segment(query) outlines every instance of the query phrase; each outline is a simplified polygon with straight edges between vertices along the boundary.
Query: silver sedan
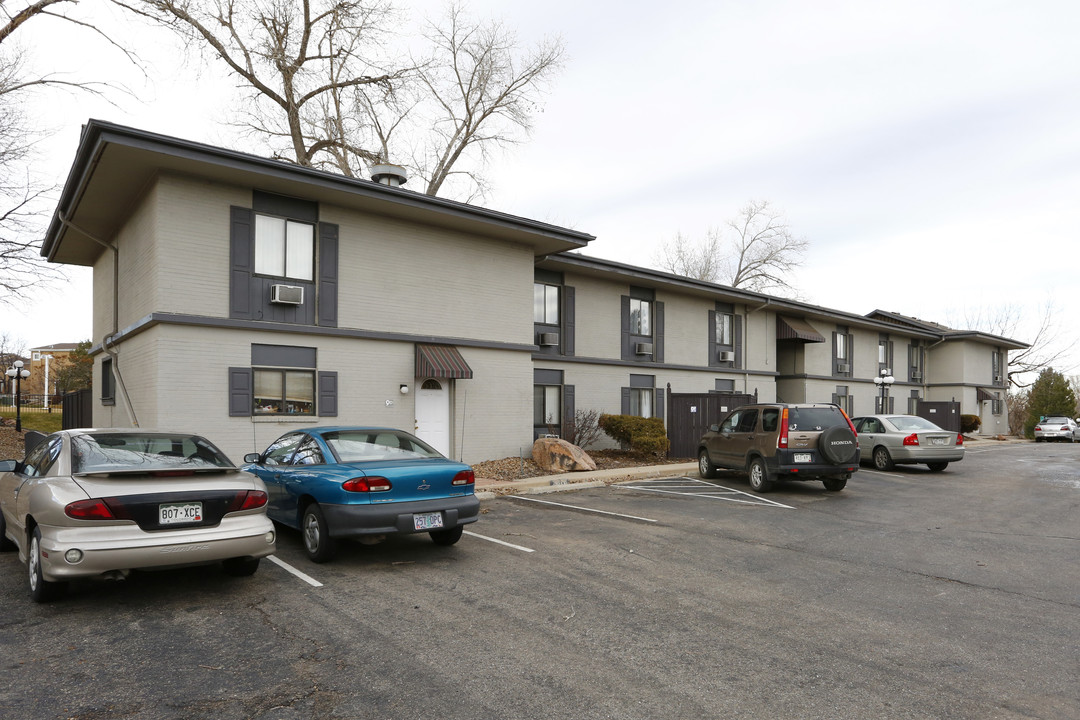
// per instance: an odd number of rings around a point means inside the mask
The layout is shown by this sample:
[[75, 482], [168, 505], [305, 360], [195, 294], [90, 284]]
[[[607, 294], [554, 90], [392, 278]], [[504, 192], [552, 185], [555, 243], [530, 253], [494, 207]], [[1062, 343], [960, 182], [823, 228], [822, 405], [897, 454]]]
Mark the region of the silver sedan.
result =
[[65, 430], [40, 438], [21, 461], [0, 461], [0, 549], [16, 549], [26, 566], [31, 599], [46, 602], [63, 589], [67, 581], [79, 578], [121, 578], [131, 570], [222, 562], [226, 574], [249, 575], [256, 571], [260, 558], [275, 552], [275, 531], [266, 514], [267, 493], [261, 479], [240, 470], [212, 444], [197, 435], [136, 430]]
[[1051, 417], [1043, 417], [1034, 429], [1034, 436], [1035, 442], [1052, 441], [1075, 442], [1080, 438], [1080, 426], [1071, 418], [1064, 416], [1053, 416]]
[[869, 458], [877, 470], [890, 470], [897, 464], [926, 464], [931, 471], [939, 472], [945, 469], [949, 463], [961, 461], [964, 455], [963, 436], [958, 433], [944, 430], [928, 420], [917, 416], [889, 414], [853, 418], [863, 453], [863, 458]]

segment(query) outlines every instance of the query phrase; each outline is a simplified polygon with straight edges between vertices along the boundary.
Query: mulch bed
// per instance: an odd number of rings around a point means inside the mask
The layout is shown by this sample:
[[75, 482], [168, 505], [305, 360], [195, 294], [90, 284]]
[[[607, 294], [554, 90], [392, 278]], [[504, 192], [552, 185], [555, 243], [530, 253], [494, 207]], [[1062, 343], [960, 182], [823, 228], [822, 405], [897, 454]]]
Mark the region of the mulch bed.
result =
[[9, 425], [5, 423], [0, 423], [0, 460], [11, 459], [15, 459], [22, 460], [24, 456], [24, 445], [23, 434], [17, 433], [14, 428], [14, 421]]
[[[477, 477], [505, 481], [544, 476], [561, 473], [544, 471], [529, 458], [509, 458], [473, 463], [472, 466]], [[694, 462], [694, 458], [670, 458], [639, 454], [621, 450], [594, 450], [586, 451], [596, 464], [598, 470]]]

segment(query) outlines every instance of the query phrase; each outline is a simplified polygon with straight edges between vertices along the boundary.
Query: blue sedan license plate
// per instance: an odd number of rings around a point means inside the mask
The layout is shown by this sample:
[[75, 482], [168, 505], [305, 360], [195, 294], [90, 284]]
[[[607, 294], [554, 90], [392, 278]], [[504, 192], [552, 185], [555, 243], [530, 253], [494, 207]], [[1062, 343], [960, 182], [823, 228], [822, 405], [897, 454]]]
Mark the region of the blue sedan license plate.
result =
[[422, 513], [414, 514], [414, 529], [419, 531], [443, 528], [443, 523], [442, 514], [438, 511], [433, 513]]

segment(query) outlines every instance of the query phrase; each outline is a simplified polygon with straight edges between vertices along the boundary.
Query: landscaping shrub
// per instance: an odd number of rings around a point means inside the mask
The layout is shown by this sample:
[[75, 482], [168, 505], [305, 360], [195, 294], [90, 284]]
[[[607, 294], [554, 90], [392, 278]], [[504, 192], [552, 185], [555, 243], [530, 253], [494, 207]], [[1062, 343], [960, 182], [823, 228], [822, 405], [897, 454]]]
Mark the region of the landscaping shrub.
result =
[[981, 426], [981, 419], [978, 415], [962, 414], [960, 420], [960, 430], [961, 434], [969, 434], [978, 430]]
[[627, 415], [609, 415], [605, 414], [600, 416], [598, 423], [601, 429], [623, 447], [638, 453], [652, 455], [666, 455], [670, 445], [663, 422], [660, 418], [644, 418]]

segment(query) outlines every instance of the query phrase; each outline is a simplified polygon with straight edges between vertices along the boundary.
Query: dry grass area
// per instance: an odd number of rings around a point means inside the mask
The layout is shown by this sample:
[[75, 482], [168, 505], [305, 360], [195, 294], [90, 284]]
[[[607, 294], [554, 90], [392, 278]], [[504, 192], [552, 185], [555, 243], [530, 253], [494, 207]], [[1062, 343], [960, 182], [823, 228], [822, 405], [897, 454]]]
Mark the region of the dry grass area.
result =
[[[504, 481], [558, 474], [544, 471], [529, 458], [511, 458], [474, 463], [472, 466], [477, 477]], [[671, 458], [643, 455], [621, 450], [596, 450], [587, 452], [600, 470], [621, 468], [694, 462], [694, 458]]]

